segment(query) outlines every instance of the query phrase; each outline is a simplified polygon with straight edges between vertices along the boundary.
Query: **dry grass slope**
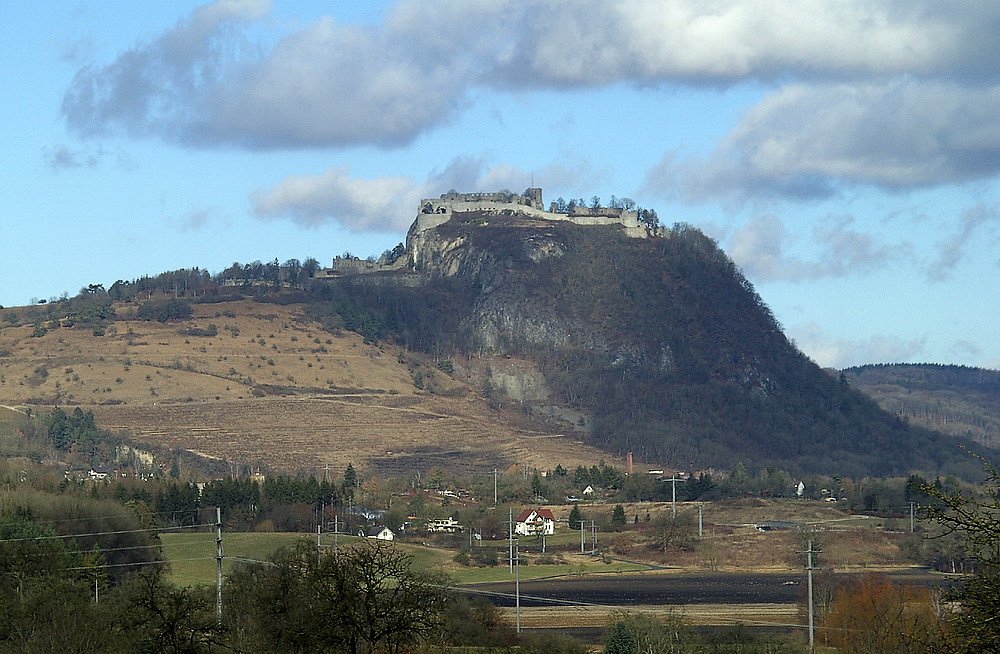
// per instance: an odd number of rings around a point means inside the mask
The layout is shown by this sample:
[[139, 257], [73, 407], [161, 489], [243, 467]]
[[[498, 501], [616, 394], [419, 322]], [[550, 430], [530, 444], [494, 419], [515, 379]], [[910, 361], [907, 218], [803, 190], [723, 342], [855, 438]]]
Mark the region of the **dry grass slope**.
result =
[[[398, 474], [439, 465], [450, 469], [483, 470], [516, 462], [541, 467], [588, 465], [607, 455], [574, 443], [573, 439], [491, 410], [469, 385], [398, 349], [369, 345], [354, 333], [330, 334], [304, 316], [299, 307], [242, 302], [196, 305], [192, 319], [179, 324], [120, 320], [103, 336], [94, 336], [89, 329], [54, 328], [41, 337], [32, 337], [31, 325], [0, 326], [0, 405], [21, 406], [81, 405], [92, 409], [103, 428], [127, 430], [140, 441], [288, 472], [316, 470], [328, 464], [341, 470], [349, 461], [375, 473]], [[415, 388], [412, 375], [418, 370], [431, 375], [436, 395]], [[215, 325], [215, 336], [191, 335], [211, 332], [209, 325]]]

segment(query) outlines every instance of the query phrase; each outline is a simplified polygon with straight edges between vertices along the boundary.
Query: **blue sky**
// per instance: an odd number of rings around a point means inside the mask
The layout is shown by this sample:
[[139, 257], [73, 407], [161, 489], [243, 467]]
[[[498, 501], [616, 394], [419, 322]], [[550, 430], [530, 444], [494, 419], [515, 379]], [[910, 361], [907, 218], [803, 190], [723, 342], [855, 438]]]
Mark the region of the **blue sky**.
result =
[[545, 199], [626, 196], [656, 210], [664, 223], [689, 222], [713, 237], [739, 265], [800, 348], [824, 367], [886, 362], [934, 362], [1000, 368], [1000, 38], [1000, 3], [982, 1], [792, 0], [412, 0], [385, 2], [222, 0], [210, 3], [40, 2], [4, 6], [0, 77], [9, 97], [1, 107], [0, 304], [11, 306], [78, 292], [82, 286], [194, 266], [216, 272], [236, 261], [379, 254], [403, 240], [420, 198], [457, 191], [544, 188]]

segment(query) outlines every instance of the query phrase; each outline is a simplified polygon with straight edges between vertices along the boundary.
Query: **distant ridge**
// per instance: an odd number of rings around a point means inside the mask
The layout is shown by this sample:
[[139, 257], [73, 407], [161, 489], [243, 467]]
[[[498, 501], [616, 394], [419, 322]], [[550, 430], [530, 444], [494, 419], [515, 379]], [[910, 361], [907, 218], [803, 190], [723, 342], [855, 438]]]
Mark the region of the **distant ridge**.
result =
[[845, 369], [843, 372], [851, 384], [873, 397], [882, 408], [914, 423], [952, 435], [968, 438], [993, 448], [1000, 447], [1000, 371], [966, 366], [934, 364], [872, 364]]

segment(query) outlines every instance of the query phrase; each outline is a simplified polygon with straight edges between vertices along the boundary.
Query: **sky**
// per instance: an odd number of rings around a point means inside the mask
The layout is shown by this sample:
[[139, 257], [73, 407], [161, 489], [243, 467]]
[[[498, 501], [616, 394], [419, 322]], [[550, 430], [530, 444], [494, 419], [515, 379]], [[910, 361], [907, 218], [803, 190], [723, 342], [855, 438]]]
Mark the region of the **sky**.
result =
[[15, 306], [77, 293], [84, 286], [196, 266], [217, 273], [234, 262], [315, 258], [325, 265], [337, 254], [377, 255], [403, 241], [421, 200], [453, 189], [464, 192], [543, 187], [545, 199], [627, 197], [656, 210], [663, 224], [689, 223], [715, 239], [747, 276], [797, 346], [820, 365], [840, 368], [869, 363], [924, 362], [1000, 368], [1000, 3], [990, 0], [463, 0], [150, 2], [40, 0], [5, 4], [0, 11], [0, 82], [7, 91], [0, 112], [0, 306]]

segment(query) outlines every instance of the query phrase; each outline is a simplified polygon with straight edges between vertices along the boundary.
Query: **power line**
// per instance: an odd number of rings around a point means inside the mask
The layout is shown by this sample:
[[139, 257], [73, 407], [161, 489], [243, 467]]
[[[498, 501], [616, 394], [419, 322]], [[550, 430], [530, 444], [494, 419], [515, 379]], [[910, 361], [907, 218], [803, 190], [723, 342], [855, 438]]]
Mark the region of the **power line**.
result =
[[170, 527], [163, 527], [140, 529], [111, 531], [105, 532], [96, 532], [77, 534], [54, 535], [4, 539], [0, 539], [0, 543], [34, 541], [98, 536], [127, 534], [134, 533], [159, 532], [183, 529], [190, 529], [216, 525], [216, 523], [199, 524]]
[[[145, 549], [154, 549], [164, 547], [160, 542], [155, 544], [144, 545], [110, 548], [100, 548], [96, 547], [88, 550], [74, 550], [64, 552], [67, 554], [85, 554], [132, 550]], [[215, 540], [207, 540], [204, 539], [185, 542], [177, 542], [171, 543], [170, 547], [175, 548], [188, 547], [201, 545], [214, 544]], [[44, 554], [38, 554], [35, 556], [48, 556], [48, 553]]]
[[[129, 512], [102, 516], [86, 516], [75, 518], [68, 518], [57, 520], [31, 520], [37, 524], [57, 524], [90, 520], [99, 520], [121, 518], [125, 518], [134, 519], [137, 514]], [[202, 508], [168, 510], [153, 512], [143, 512], [143, 516], [158, 516], [175, 515], [181, 513], [197, 513], [203, 511], [211, 511], [213, 507], [200, 507]]]
[[242, 557], [226, 556], [225, 558], [229, 560], [240, 562], [249, 563], [253, 563], [275, 567], [279, 564], [271, 561], [267, 561], [248, 558]]
[[[142, 561], [140, 562], [121, 563], [111, 564], [106, 563], [93, 566], [83, 566], [60, 568], [63, 570], [69, 571], [90, 570], [97, 568], [125, 567], [132, 566], [157, 565], [163, 565], [167, 563], [163, 561]], [[195, 561], [214, 560], [214, 557], [197, 557], [199, 558], [177, 559], [170, 562], [186, 562]]]

